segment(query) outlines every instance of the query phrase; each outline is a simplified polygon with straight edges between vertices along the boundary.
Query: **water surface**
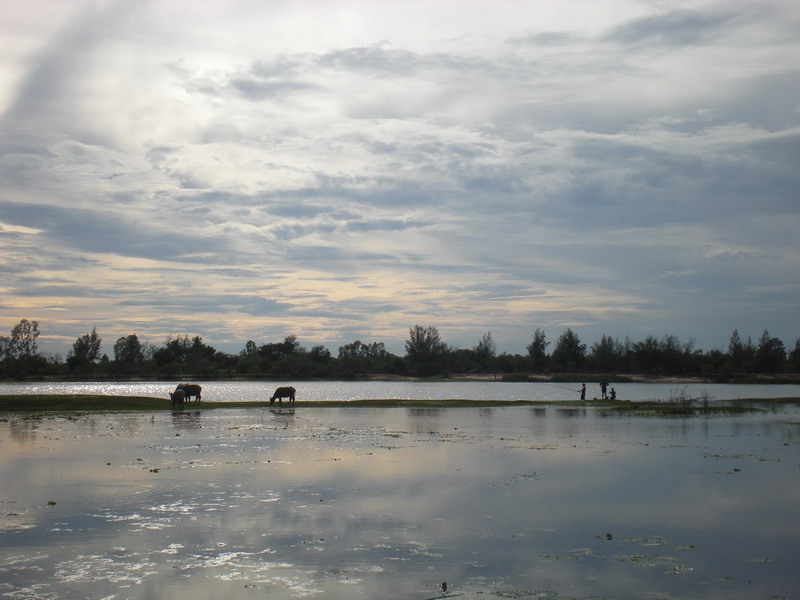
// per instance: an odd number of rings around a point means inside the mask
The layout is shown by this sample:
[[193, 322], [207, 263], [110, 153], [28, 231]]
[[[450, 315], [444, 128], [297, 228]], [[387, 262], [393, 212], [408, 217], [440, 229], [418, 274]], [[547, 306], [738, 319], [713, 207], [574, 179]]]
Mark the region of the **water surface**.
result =
[[[555, 401], [580, 399], [580, 383], [516, 383], [496, 381], [478, 382], [453, 381], [441, 382], [395, 381], [314, 381], [308, 382], [198, 381], [203, 387], [203, 399], [210, 401], [266, 401], [278, 385], [294, 385], [297, 390], [297, 400], [303, 402], [334, 401], [346, 401], [362, 399], [409, 399], [430, 400], [443, 399]], [[794, 384], [619, 383], [614, 385], [619, 400], [664, 400], [683, 394], [695, 398], [706, 396], [713, 401], [749, 398], [800, 398], [800, 385]], [[176, 381], [157, 381], [153, 382], [58, 382], [36, 383], [0, 383], [0, 394], [63, 394], [72, 393], [167, 397], [175, 389]], [[599, 382], [587, 382], [587, 399], [601, 396]]]
[[800, 554], [799, 415], [796, 408], [749, 416], [677, 419], [611, 416], [594, 409], [557, 407], [441, 408], [306, 408], [254, 409], [89, 415], [28, 420], [6, 414], [0, 428], [0, 596], [25, 599], [144, 598], [403, 598], [423, 600], [441, 595], [441, 582], [461, 598], [783, 598], [800, 589], [796, 558]]

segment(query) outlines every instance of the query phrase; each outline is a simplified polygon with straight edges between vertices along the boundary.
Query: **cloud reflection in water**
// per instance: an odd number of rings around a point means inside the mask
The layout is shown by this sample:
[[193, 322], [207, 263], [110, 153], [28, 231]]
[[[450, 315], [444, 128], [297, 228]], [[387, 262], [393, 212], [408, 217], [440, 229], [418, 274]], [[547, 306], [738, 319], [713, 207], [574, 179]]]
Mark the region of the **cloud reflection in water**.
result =
[[702, 419], [606, 417], [592, 410], [514, 407], [483, 409], [330, 409], [306, 407], [296, 410], [224, 410], [170, 414], [115, 414], [23, 421], [14, 416], [0, 423], [0, 477], [5, 484], [1, 493], [0, 552], [1, 593], [18, 598], [139, 597], [250, 598], [267, 592], [285, 597], [368, 598], [382, 596], [425, 599], [437, 595], [441, 581], [465, 597], [535, 597], [545, 589], [555, 596], [632, 598], [647, 593], [669, 598], [750, 593], [762, 596], [784, 594], [800, 585], [800, 577], [791, 569], [800, 537], [794, 514], [799, 498], [795, 482], [797, 439], [779, 415]]

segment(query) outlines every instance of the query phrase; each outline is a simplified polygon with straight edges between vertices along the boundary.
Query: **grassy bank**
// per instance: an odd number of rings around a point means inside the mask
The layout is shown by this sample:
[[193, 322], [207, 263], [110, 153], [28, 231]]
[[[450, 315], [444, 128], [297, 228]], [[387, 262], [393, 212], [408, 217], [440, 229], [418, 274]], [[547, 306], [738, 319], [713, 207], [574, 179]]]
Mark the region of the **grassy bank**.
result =
[[[37, 412], [102, 411], [135, 411], [172, 410], [172, 405], [169, 399], [150, 397], [78, 394], [48, 395], [0, 395], [0, 412], [18, 412], [33, 411]], [[450, 399], [426, 400], [385, 399], [339, 401], [335, 400], [307, 403], [299, 402], [291, 405], [287, 402], [271, 404], [267, 401], [245, 401], [185, 403], [181, 410], [209, 410], [225, 408], [353, 407], [381, 408], [398, 407], [440, 408], [445, 407], [488, 407], [548, 404], [548, 402], [522, 401], [498, 401]]]
[[[221, 408], [296, 408], [311, 407], [391, 408], [396, 407], [427, 408], [456, 408], [460, 407], [483, 408], [497, 408], [511, 406], [542, 406], [553, 405], [564, 408], [593, 407], [612, 412], [663, 415], [728, 414], [764, 409], [772, 405], [793, 403], [800, 404], [800, 398], [742, 400], [723, 405], [662, 402], [640, 402], [603, 400], [577, 401], [521, 401], [442, 399], [433, 400], [377, 399], [342, 401], [337, 400], [290, 404], [286, 403], [270, 405], [268, 401], [258, 402], [247, 401], [186, 403], [181, 410], [211, 410]], [[172, 410], [169, 399], [152, 397], [78, 394], [48, 395], [0, 395], [0, 412], [50, 413], [54, 412], [149, 411]]]
[[[0, 412], [9, 412], [32, 411], [39, 412], [104, 411], [138, 411], [171, 410], [172, 406], [169, 399], [153, 397], [79, 394], [43, 394], [41, 395], [0, 395]], [[183, 408], [188, 409], [193, 408], [212, 409], [216, 408], [257, 407], [269, 406], [268, 402], [202, 402], [198, 403], [186, 403]]]

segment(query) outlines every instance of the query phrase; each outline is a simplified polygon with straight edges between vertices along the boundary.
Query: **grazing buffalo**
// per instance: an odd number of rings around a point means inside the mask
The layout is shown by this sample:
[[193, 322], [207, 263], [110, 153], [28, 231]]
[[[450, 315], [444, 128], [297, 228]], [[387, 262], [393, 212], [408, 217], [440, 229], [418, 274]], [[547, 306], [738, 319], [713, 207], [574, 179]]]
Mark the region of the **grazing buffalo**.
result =
[[271, 405], [277, 399], [282, 404], [282, 398], [288, 398], [288, 402], [293, 403], [295, 400], [295, 393], [296, 391], [294, 387], [289, 386], [285, 387], [278, 387], [270, 399]]
[[185, 398], [185, 394], [182, 389], [178, 389], [174, 392], [170, 393], [170, 397], [172, 404], [173, 408], [178, 406], [182, 406], [184, 402]]
[[191, 401], [191, 398], [194, 397], [196, 402], [200, 402], [201, 398], [201, 393], [202, 387], [197, 384], [182, 383], [177, 385], [176, 391], [181, 390], [184, 392], [186, 401]]

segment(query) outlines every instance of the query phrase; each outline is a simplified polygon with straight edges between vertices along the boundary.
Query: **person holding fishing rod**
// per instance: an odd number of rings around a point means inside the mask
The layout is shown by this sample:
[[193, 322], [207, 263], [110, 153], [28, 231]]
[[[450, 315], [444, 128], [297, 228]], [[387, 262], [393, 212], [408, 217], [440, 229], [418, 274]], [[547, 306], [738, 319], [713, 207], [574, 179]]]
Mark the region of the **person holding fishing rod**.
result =
[[586, 391], [586, 385], [587, 384], [583, 383], [580, 391], [581, 395], [580, 396], [581, 401], [585, 401]]

